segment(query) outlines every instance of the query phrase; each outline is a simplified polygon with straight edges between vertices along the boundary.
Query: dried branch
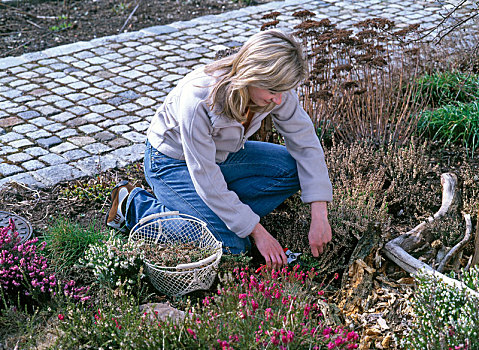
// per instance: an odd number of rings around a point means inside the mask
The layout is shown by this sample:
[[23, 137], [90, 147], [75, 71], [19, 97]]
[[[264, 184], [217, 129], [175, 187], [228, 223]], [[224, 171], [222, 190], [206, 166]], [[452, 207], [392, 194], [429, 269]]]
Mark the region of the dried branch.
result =
[[479, 209], [478, 211], [478, 220], [476, 224], [475, 242], [474, 245], [474, 254], [471, 262], [471, 266], [475, 266], [476, 265], [479, 263]]
[[126, 26], [136, 11], [140, 5], [142, 0], [139, 0], [134, 8], [128, 17], [119, 31], [120, 32], [124, 31], [123, 30]]
[[462, 250], [471, 237], [472, 227], [471, 217], [470, 214], [464, 214], [464, 218], [466, 222], [466, 230], [464, 238], [457, 244], [452, 248], [449, 251], [444, 257], [437, 268], [437, 272], [438, 271], [442, 273], [444, 270], [445, 266], [452, 257], [458, 252]]
[[446, 276], [435, 270], [430, 266], [420, 261], [412, 256], [403, 248], [408, 241], [408, 238], [413, 238], [413, 241], [418, 242], [422, 239], [421, 234], [428, 225], [430, 223], [446, 215], [454, 202], [455, 196], [455, 188], [457, 183], [457, 179], [455, 175], [450, 173], [441, 174], [441, 183], [443, 188], [442, 205], [436, 214], [432, 217], [428, 218], [428, 221], [420, 224], [410, 231], [398, 237], [387, 243], [383, 249], [386, 256], [402, 268], [413, 276], [417, 276], [421, 274], [426, 274], [441, 280], [445, 283], [461, 290], [465, 291], [472, 296], [479, 298], [479, 293], [471, 289], [466, 285], [459, 281]]

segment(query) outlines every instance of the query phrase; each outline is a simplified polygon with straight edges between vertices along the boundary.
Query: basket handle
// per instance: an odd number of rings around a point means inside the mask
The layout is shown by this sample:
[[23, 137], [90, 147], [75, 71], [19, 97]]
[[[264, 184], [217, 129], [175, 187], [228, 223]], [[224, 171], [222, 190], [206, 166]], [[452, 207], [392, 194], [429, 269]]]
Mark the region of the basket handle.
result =
[[179, 264], [174, 268], [179, 269], [191, 269], [203, 266], [215, 260], [217, 260], [216, 259], [218, 255], [218, 251], [210, 256], [204, 259], [200, 260], [196, 262], [183, 264]]
[[142, 225], [151, 220], [161, 217], [175, 215], [179, 215], [179, 212], [177, 211], [168, 211], [170, 212], [157, 213], [149, 215], [139, 220], [139, 224]]

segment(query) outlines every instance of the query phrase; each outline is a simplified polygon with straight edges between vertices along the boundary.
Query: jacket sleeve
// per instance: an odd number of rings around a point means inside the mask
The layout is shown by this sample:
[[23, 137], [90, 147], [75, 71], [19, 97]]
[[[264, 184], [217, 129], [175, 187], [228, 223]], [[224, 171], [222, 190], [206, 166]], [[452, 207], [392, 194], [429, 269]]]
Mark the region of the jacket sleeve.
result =
[[[229, 190], [220, 168], [215, 161], [216, 147], [211, 135], [212, 127], [208, 115], [207, 108], [203, 102], [199, 102], [194, 105], [187, 103], [179, 104], [178, 117], [186, 163], [197, 193], [206, 204], [226, 225], [234, 233], [243, 238], [249, 235], [260, 219], [258, 215], [253, 212], [249, 206], [241, 202], [236, 193]], [[183, 99], [188, 97], [182, 95]]]
[[329, 177], [325, 161], [324, 153], [318, 137], [315, 132], [311, 119], [301, 106], [298, 99], [297, 93], [293, 90], [288, 92], [283, 95], [283, 102], [271, 112], [275, 126], [285, 139], [285, 144], [289, 152], [297, 162], [298, 172], [301, 189], [301, 197], [304, 202], [309, 203], [315, 201], [332, 201], [332, 186]]

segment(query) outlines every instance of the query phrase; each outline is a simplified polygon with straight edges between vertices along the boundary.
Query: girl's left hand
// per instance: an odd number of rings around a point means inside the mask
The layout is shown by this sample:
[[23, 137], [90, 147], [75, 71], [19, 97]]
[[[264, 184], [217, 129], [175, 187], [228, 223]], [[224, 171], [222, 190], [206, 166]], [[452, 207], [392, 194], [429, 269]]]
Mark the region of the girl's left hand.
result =
[[327, 202], [311, 202], [311, 224], [308, 236], [311, 249], [311, 251], [314, 257], [318, 257], [322, 253], [324, 249], [326, 244], [331, 241], [332, 237], [331, 228], [327, 216]]

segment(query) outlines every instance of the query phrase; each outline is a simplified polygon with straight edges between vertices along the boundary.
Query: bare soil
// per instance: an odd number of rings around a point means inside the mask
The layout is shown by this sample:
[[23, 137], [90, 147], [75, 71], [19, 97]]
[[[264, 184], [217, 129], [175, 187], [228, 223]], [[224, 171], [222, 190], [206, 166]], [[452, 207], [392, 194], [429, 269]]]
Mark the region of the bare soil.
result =
[[18, 56], [26, 53], [39, 51], [56, 46], [117, 34], [121, 32], [130, 32], [153, 26], [164, 25], [177, 21], [182, 21], [205, 15], [216, 14], [248, 6], [266, 3], [273, 0], [62, 0], [13, 0], [0, 3], [0, 57]]

